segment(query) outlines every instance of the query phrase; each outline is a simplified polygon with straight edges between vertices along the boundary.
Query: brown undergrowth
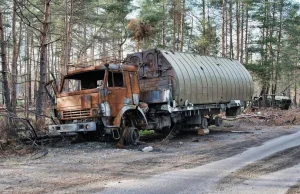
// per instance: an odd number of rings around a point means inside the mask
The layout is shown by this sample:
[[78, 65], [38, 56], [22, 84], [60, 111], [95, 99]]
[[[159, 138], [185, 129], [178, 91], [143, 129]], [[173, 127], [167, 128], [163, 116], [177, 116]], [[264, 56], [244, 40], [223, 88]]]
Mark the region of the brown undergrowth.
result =
[[238, 124], [242, 125], [261, 126], [282, 126], [295, 125], [299, 125], [300, 123], [300, 109], [298, 108], [292, 108], [288, 110], [284, 110], [268, 108], [264, 108], [260, 109], [257, 109], [254, 111], [249, 110], [251, 109], [246, 109], [243, 114], [237, 116], [235, 123]]
[[22, 155], [33, 152], [34, 151], [34, 147], [32, 146], [24, 145], [19, 139], [19, 137], [16, 131], [13, 126], [15, 126], [11, 123], [14, 122], [7, 119], [8, 118], [2, 117], [4, 118], [0, 118], [0, 157], [4, 157], [10, 155]]

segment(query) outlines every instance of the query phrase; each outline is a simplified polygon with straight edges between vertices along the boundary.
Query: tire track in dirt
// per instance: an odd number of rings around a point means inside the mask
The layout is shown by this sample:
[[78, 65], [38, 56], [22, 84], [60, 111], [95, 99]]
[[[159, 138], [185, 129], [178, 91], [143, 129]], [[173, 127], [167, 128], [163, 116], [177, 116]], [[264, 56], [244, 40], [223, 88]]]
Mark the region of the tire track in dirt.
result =
[[[231, 185], [235, 185], [240, 184], [250, 179], [255, 179], [262, 176], [292, 167], [300, 163], [300, 146], [295, 146], [297, 147], [292, 147], [282, 151], [276, 153], [263, 159], [257, 161], [237, 170], [231, 174], [221, 179], [218, 184], [217, 189], [223, 190], [225, 188]], [[290, 194], [294, 193], [293, 191], [298, 188], [298, 191], [300, 191], [300, 182], [298, 186], [297, 184], [294, 189], [291, 188]]]

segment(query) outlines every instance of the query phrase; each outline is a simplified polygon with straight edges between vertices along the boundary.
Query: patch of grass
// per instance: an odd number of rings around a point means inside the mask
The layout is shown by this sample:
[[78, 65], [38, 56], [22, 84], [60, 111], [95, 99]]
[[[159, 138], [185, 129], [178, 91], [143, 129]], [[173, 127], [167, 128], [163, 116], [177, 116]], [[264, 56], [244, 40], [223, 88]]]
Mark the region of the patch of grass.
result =
[[140, 136], [152, 135], [156, 133], [155, 132], [154, 130], [141, 130], [143, 131], [139, 131]]

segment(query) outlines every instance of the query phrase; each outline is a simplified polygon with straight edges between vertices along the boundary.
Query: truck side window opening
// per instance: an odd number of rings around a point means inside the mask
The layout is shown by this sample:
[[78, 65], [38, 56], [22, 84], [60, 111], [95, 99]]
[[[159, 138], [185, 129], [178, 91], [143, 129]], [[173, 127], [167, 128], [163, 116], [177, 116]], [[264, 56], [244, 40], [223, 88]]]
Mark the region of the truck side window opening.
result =
[[123, 76], [123, 74], [121, 73], [113, 73], [114, 86], [117, 87], [124, 87]]
[[123, 75], [122, 73], [114, 72], [109, 72], [108, 79], [108, 87], [124, 87]]

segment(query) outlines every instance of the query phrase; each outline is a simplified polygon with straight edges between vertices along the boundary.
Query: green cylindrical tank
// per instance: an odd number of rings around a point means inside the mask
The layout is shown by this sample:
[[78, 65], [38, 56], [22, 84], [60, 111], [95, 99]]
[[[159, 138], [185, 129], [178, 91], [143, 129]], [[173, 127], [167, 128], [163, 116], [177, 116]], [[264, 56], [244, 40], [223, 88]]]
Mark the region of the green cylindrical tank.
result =
[[251, 100], [253, 92], [253, 81], [251, 75], [242, 64], [235, 60], [220, 57], [202, 56], [193, 54], [154, 49], [128, 55], [128, 60], [139, 67], [139, 71], [141, 95], [141, 99], [148, 103], [164, 103], [170, 100], [175, 100], [178, 105], [186, 104], [187, 102], [193, 104], [208, 104], [229, 102], [231, 100], [241, 100], [246, 101]]

